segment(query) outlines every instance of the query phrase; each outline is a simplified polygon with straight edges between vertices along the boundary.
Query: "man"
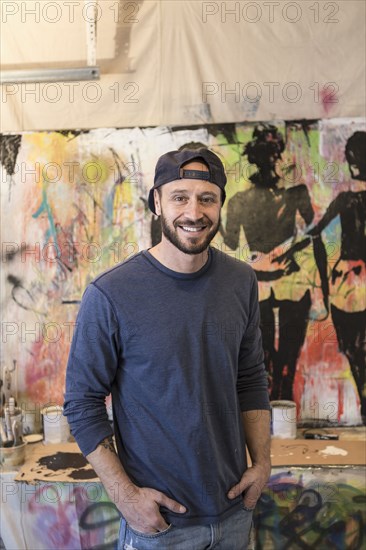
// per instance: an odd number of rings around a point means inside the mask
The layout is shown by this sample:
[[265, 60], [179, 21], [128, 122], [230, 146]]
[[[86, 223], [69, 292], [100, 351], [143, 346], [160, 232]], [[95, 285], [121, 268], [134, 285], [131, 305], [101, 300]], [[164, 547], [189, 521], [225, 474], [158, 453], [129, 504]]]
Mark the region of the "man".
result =
[[[120, 549], [147, 549], [202, 550], [209, 547], [230, 550], [246, 549], [254, 506], [270, 474], [269, 402], [260, 333], [256, 279], [252, 268], [208, 246], [219, 228], [221, 206], [225, 198], [226, 177], [222, 163], [214, 153], [203, 149], [169, 152], [158, 159], [153, 187], [149, 195], [149, 207], [161, 218], [162, 242], [101, 275], [87, 288], [82, 301], [68, 365], [64, 410], [80, 448], [94, 468], [121, 513]], [[103, 400], [111, 392], [112, 396], [115, 435], [118, 456], [115, 451]], [[251, 455], [252, 467], [247, 467], [245, 442]]]

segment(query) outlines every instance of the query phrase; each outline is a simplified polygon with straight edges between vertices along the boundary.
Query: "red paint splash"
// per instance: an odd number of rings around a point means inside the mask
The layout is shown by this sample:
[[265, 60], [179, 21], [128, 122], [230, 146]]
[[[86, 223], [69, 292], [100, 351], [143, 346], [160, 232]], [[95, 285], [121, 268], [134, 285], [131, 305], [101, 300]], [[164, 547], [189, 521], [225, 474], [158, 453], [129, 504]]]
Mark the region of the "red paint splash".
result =
[[330, 86], [325, 86], [327, 87], [323, 87], [320, 91], [320, 98], [324, 112], [327, 116], [329, 114], [333, 106], [339, 102], [336, 91]]

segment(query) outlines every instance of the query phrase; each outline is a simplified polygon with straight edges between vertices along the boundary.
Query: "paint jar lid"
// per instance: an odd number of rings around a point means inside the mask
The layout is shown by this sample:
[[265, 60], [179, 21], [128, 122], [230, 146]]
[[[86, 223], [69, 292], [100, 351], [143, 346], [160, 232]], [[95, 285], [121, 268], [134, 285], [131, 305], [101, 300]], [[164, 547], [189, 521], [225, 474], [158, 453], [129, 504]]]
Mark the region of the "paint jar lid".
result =
[[41, 434], [28, 434], [23, 436], [23, 439], [29, 443], [35, 443], [39, 442], [43, 440], [43, 435]]

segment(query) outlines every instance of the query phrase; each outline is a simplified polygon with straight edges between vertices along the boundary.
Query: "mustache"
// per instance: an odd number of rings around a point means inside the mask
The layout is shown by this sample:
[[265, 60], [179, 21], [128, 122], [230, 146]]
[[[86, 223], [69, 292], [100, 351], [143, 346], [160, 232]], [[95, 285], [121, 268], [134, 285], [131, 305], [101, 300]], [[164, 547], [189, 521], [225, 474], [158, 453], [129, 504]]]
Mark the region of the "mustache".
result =
[[175, 227], [180, 226], [192, 227], [199, 228], [203, 227], [212, 226], [212, 222], [209, 219], [205, 218], [207, 219], [202, 218], [202, 219], [195, 221], [195, 222], [191, 220], [182, 220], [180, 219], [175, 221], [174, 224]]

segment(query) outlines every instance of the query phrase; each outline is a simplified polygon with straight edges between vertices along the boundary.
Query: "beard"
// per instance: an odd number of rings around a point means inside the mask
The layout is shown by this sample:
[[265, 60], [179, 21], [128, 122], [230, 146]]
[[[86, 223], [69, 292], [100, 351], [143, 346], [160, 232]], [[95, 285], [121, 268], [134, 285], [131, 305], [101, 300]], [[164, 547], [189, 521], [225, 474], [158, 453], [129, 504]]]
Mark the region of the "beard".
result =
[[[160, 216], [162, 232], [168, 241], [174, 245], [177, 249], [186, 254], [197, 255], [205, 251], [219, 230], [220, 222], [220, 216], [219, 218], [216, 224], [215, 224], [205, 216], [196, 222], [188, 221], [176, 221], [170, 226], [162, 211]], [[206, 235], [203, 240], [200, 235], [195, 236], [194, 233], [189, 238], [188, 244], [181, 239], [178, 233], [178, 227], [183, 226], [190, 227], [204, 226], [208, 228]]]

